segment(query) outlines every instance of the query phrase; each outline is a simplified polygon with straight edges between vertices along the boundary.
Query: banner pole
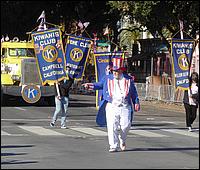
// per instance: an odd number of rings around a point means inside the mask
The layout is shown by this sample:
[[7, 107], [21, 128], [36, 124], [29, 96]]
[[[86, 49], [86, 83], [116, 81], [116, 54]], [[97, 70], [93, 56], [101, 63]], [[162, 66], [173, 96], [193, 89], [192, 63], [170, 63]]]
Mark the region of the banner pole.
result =
[[56, 83], [56, 88], [58, 96], [60, 97], [60, 93], [58, 85], [58, 83]]

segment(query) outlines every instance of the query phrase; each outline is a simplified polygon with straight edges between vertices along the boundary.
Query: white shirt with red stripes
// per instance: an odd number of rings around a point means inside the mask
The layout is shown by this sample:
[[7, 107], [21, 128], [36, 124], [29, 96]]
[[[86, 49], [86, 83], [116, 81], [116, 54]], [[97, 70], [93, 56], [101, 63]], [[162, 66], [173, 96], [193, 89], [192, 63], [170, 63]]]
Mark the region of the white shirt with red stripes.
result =
[[112, 99], [112, 104], [116, 106], [124, 106], [124, 107], [128, 106], [128, 102], [126, 98], [126, 97], [128, 94], [130, 84], [130, 80], [128, 80], [123, 77], [122, 77], [119, 79], [114, 78], [113, 80], [108, 79], [108, 90], [110, 95]]

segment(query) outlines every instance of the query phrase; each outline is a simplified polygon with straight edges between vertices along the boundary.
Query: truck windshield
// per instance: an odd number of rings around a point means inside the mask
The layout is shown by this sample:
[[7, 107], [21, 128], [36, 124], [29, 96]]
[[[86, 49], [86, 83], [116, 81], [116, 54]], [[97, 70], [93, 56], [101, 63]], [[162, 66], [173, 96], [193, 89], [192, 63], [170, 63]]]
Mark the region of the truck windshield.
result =
[[9, 48], [9, 56], [15, 56], [30, 57], [34, 57], [35, 56], [34, 53], [34, 49], [28, 48], [30, 49], [26, 48]]

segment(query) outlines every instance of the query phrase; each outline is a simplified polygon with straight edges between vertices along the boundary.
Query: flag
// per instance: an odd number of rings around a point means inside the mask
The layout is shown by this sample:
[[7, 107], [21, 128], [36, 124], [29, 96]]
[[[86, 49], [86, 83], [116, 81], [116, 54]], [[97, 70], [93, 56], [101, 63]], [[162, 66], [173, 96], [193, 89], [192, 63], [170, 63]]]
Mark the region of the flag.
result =
[[83, 24], [85, 28], [86, 29], [90, 23], [91, 22], [87, 22], [83, 23]]
[[[36, 32], [32, 33], [32, 38], [34, 42], [34, 48], [37, 61], [37, 67], [38, 67], [41, 80], [42, 84], [44, 85], [47, 83], [51, 83], [55, 82], [62, 80], [66, 77], [65, 67], [66, 63], [64, 53], [63, 45], [62, 41], [61, 30], [57, 28], [56, 28], [49, 30], [45, 30], [40, 32], [34, 31]], [[49, 43], [44, 43], [47, 42]]]
[[42, 11], [42, 12], [38, 19], [37, 18], [37, 23], [40, 19], [41, 20], [39, 25], [37, 31], [47, 30], [46, 23], [45, 11]]
[[38, 19], [37, 18], [37, 23], [40, 19], [44, 19], [45, 17], [45, 11], [42, 11], [42, 12]]
[[[71, 68], [69, 75], [70, 77], [75, 79], [78, 80], [82, 80], [84, 75], [85, 68], [87, 63], [87, 60], [89, 56], [91, 48], [91, 43], [92, 43], [91, 39], [78, 36], [70, 36], [72, 35], [68, 36], [68, 37], [65, 49], [66, 65], [66, 66], [70, 66]], [[73, 42], [75, 43], [70, 43]]]
[[171, 50], [172, 62], [173, 69], [174, 75], [174, 79], [176, 91], [178, 89], [187, 90], [189, 87], [190, 86], [189, 81], [189, 71], [191, 64], [192, 57], [194, 46], [194, 40], [190, 39], [172, 39], [171, 46], [172, 52]]
[[82, 30], [84, 27], [83, 23], [80, 21], [78, 23], [78, 27]]
[[78, 23], [78, 26], [81, 31], [81, 33], [87, 28], [90, 23], [91, 22], [86, 22], [82, 23], [80, 20]]
[[2, 34], [1, 42], [4, 42], [4, 36]]
[[108, 25], [105, 29], [103, 36], [104, 35], [105, 35], [109, 34], [109, 30]]

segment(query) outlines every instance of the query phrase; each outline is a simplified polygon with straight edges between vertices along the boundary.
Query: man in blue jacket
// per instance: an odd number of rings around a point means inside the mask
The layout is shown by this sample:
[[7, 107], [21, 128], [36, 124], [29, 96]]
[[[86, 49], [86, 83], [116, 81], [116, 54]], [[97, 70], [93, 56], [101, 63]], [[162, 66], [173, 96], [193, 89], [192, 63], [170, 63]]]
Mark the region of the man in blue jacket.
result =
[[[100, 82], [92, 83], [87, 83], [83, 84], [84, 88], [98, 90], [103, 89], [103, 99], [99, 108], [99, 111], [97, 115], [97, 123], [101, 124], [106, 123], [108, 132], [108, 140], [110, 147], [109, 152], [114, 152], [118, 151], [119, 146], [123, 152], [126, 148], [126, 140], [128, 132], [131, 126], [131, 111], [133, 110], [132, 105], [135, 111], [139, 111], [140, 105], [138, 96], [136, 88], [134, 84], [134, 80], [128, 75], [124, 73], [125, 69], [123, 66], [123, 58], [113, 58], [113, 67], [112, 69], [113, 73], [105, 76]], [[102, 118], [104, 113], [106, 113], [106, 120], [98, 119], [98, 116]], [[105, 107], [105, 111], [103, 110]]]

